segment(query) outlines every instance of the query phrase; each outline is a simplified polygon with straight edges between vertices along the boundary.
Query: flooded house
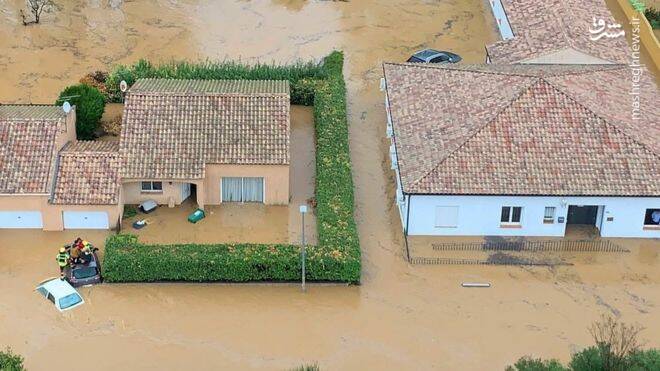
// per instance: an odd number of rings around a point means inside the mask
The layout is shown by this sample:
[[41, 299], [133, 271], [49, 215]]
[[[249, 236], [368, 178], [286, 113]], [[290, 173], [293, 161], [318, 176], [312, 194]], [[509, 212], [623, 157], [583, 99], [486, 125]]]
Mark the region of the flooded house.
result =
[[624, 65], [442, 65], [385, 63], [384, 68], [388, 135], [391, 139], [390, 153], [397, 184], [396, 200], [405, 234], [415, 235], [563, 236], [573, 224], [590, 225], [603, 237], [660, 238], [660, 183], [657, 178], [660, 173], [660, 111], [658, 91], [652, 78], [642, 77], [638, 117], [631, 116], [631, 97], [624, 87], [630, 84], [630, 70]]
[[32, 228], [48, 230], [77, 229], [103, 229], [114, 228], [119, 221], [124, 206], [120, 203], [119, 160], [117, 143], [89, 142], [76, 141], [75, 125], [76, 119], [75, 108], [66, 113], [61, 107], [48, 105], [0, 105], [0, 228]]
[[77, 141], [75, 131], [75, 106], [66, 114], [60, 106], [30, 105], [0, 105], [0, 228], [29, 228], [49, 230], [78, 229], [114, 229], [120, 222], [125, 204], [137, 204], [149, 199], [173, 207], [193, 196], [199, 208], [228, 202], [237, 203], [255, 202], [270, 205], [284, 205], [289, 203], [289, 170], [290, 110], [288, 81], [207, 81], [139, 79], [127, 93], [120, 142], [90, 141]]
[[228, 202], [253, 202], [271, 205], [286, 205], [289, 200], [289, 172], [290, 110], [289, 81], [209, 80], [140, 79], [132, 86], [126, 95], [119, 151], [123, 160], [121, 171], [124, 202], [134, 204], [150, 199], [172, 207], [179, 204], [192, 196], [200, 207]]
[[603, 0], [490, 0], [491, 9], [496, 21], [502, 40], [486, 46], [486, 63], [505, 64], [517, 63], [538, 64], [627, 64], [630, 56], [629, 49], [624, 36], [623, 29], [615, 21]]

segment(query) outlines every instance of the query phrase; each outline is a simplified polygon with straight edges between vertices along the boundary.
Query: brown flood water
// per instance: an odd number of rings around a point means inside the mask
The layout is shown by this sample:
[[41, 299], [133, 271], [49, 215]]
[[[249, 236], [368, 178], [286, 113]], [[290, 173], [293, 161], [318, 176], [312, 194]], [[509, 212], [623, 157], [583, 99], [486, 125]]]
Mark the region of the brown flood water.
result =
[[[403, 259], [404, 244], [393, 203], [394, 189], [387, 159], [383, 97], [378, 88], [382, 61], [402, 61], [415, 49], [430, 47], [455, 51], [468, 63], [483, 62], [485, 44], [497, 38], [486, 0], [421, 1], [354, 0], [347, 2], [279, 0], [267, 1], [180, 1], [150, 0], [122, 2], [118, 0], [62, 1], [59, 12], [44, 15], [42, 25], [23, 27], [16, 16], [21, 0], [0, 2], [0, 102], [52, 102], [62, 88], [89, 71], [144, 57], [154, 60], [177, 58], [241, 58], [246, 61], [320, 58], [336, 47], [346, 52], [351, 155], [354, 171], [356, 214], [363, 252], [363, 284], [357, 287], [310, 285], [305, 295], [294, 285], [151, 284], [104, 285], [81, 289], [86, 305], [62, 315], [31, 291], [39, 280], [55, 274], [55, 249], [81, 232], [0, 231], [0, 348], [9, 345], [26, 357], [26, 366], [33, 370], [70, 368], [73, 362], [94, 362], [99, 370], [128, 369], [247, 369], [285, 370], [305, 362], [318, 362], [323, 370], [500, 369], [524, 354], [568, 359], [570, 353], [591, 343], [586, 327], [603, 313], [616, 314], [626, 321], [643, 323], [648, 329], [642, 335], [651, 347], [660, 345], [660, 318], [657, 307], [660, 303], [660, 247], [657, 241], [617, 241], [631, 249], [631, 254], [584, 254], [574, 258], [574, 266], [535, 268], [462, 266], [409, 266]], [[459, 286], [464, 281], [485, 281], [494, 285], [489, 289], [464, 289]], [[100, 245], [105, 232], [83, 232], [87, 238]]]

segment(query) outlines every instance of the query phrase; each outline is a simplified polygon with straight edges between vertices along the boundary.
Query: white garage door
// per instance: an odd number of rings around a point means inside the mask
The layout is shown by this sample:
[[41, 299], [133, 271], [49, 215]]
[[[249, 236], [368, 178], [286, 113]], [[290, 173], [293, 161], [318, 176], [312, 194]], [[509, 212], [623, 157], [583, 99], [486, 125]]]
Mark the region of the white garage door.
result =
[[108, 213], [104, 212], [94, 212], [72, 211], [64, 211], [63, 214], [64, 229], [109, 229]]
[[43, 228], [42, 217], [41, 212], [37, 211], [0, 211], [0, 228]]

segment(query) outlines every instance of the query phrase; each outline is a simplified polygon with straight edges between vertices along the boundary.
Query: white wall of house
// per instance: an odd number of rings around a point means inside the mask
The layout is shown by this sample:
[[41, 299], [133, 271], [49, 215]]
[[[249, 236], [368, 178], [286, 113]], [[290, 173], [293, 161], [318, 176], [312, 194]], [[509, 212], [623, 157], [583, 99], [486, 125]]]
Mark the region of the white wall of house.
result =
[[[569, 205], [589, 205], [600, 206], [596, 223], [602, 237], [623, 237], [660, 238], [660, 228], [643, 226], [646, 209], [660, 208], [660, 197], [563, 197], [527, 196], [451, 196], [429, 195], [411, 195], [408, 228], [408, 235], [480, 235], [519, 236], [564, 236]], [[522, 210], [520, 225], [507, 225], [500, 222], [502, 206], [521, 206]], [[544, 223], [545, 207], [555, 207], [555, 215], [552, 223]], [[563, 217], [563, 223], [558, 222]]]
[[512, 29], [505, 11], [503, 6], [500, 0], [489, 0], [489, 3], [498, 27], [501, 36], [503, 40], [507, 40], [513, 38], [514, 36]]

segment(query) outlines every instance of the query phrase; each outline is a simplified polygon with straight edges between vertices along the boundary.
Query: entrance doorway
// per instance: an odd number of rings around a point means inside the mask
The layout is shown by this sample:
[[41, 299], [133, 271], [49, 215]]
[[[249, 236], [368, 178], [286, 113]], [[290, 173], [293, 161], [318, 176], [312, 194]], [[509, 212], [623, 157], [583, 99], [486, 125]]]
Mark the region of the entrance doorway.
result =
[[567, 219], [567, 224], [575, 224], [592, 225], [596, 225], [599, 207], [591, 205], [585, 206], [570, 205], [568, 210]]

